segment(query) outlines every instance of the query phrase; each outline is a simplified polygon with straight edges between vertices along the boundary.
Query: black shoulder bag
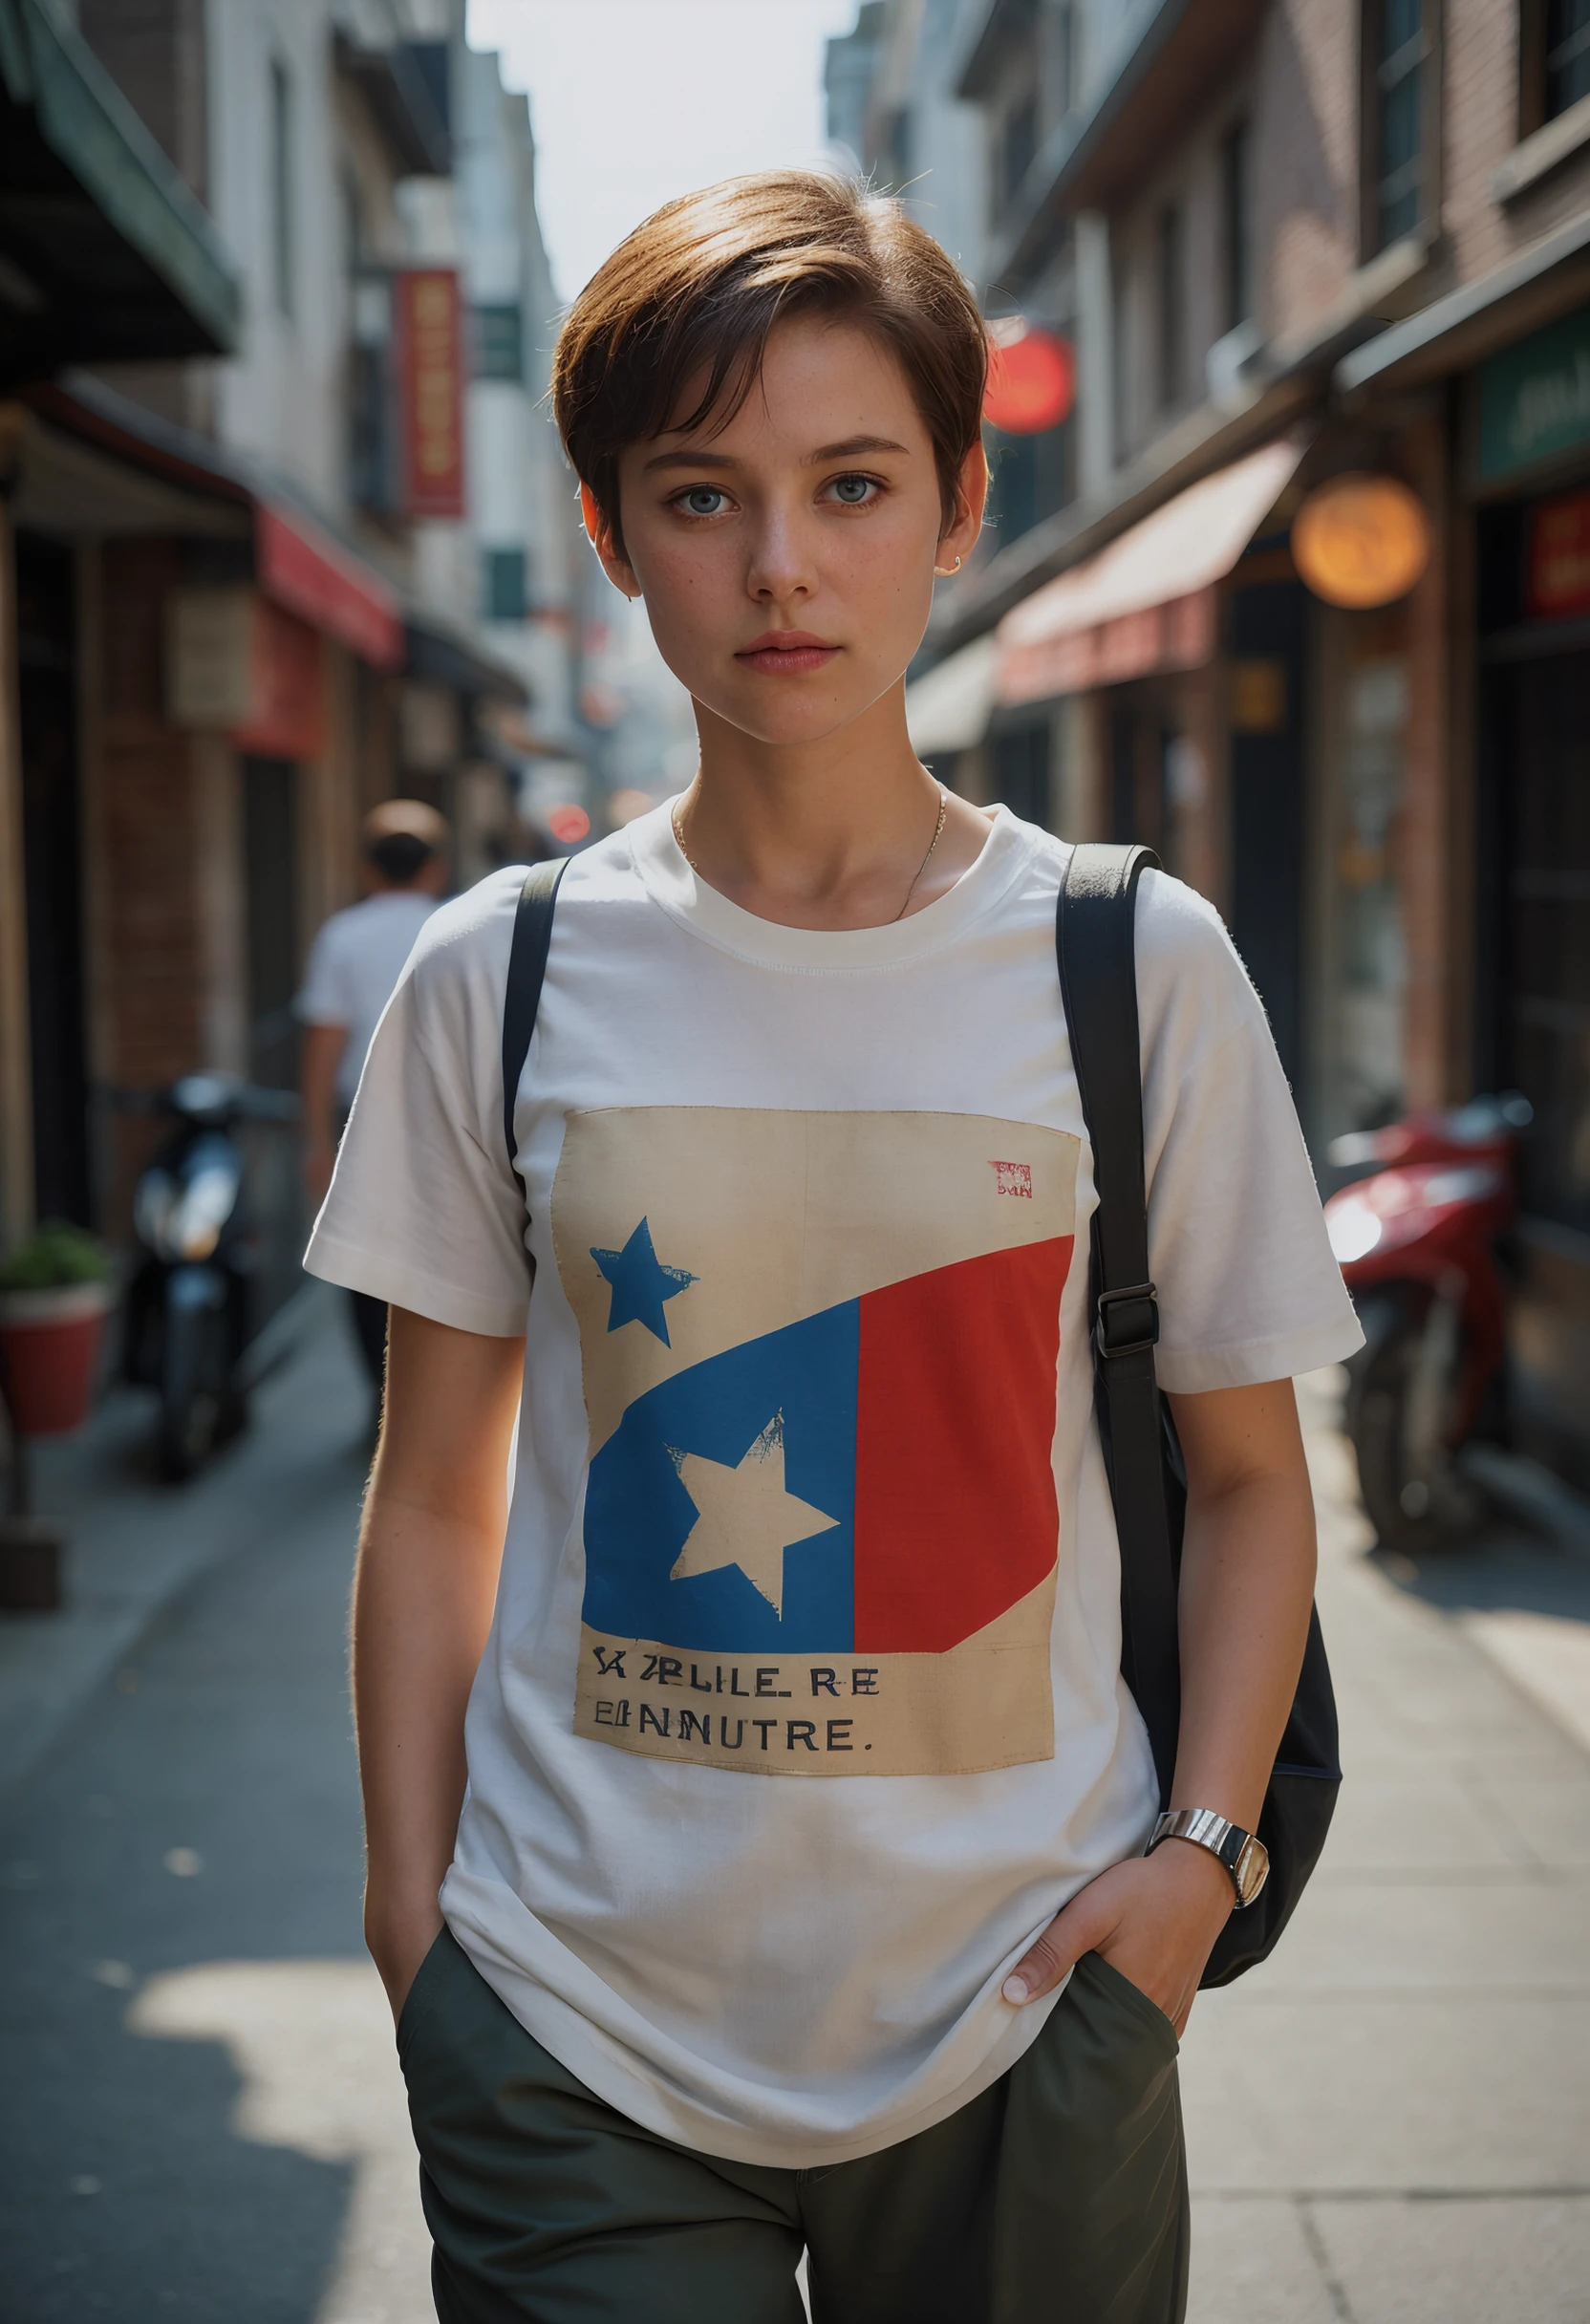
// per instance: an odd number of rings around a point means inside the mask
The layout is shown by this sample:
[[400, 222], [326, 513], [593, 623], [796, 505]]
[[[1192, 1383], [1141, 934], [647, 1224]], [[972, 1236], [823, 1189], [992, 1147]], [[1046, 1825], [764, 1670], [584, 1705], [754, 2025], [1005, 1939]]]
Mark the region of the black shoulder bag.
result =
[[[1157, 858], [1144, 849], [1083, 845], [1074, 850], [1057, 909], [1057, 947], [1062, 989], [1084, 1114], [1093, 1145], [1098, 1204], [1093, 1220], [1091, 1290], [1096, 1407], [1121, 1542], [1124, 1675], [1146, 1721], [1164, 1806], [1170, 1802], [1179, 1725], [1177, 1591], [1186, 1489], [1174, 1430], [1155, 1382], [1153, 1349], [1158, 1334], [1158, 1302], [1149, 1278], [1134, 930], [1136, 879]], [[1340, 1784], [1335, 1707], [1321, 1631], [1314, 1615], [1297, 1694], [1257, 1828], [1272, 1860], [1269, 1880], [1253, 1906], [1233, 1913], [1214, 1949], [1202, 1984], [1226, 1984], [1270, 1953], [1322, 1848]], [[563, 860], [533, 867], [521, 889], [511, 947], [503, 1021], [504, 1129], [510, 1166], [519, 1174], [514, 1104], [537, 1017]]]
[[502, 1042], [504, 1132], [510, 1168], [519, 1178], [527, 1212], [528, 1191], [519, 1168], [515, 1112], [519, 1085], [535, 1027], [550, 943], [557, 891], [569, 859], [563, 858], [539, 863], [526, 873], [517, 904], [505, 995]]
[[[1140, 1050], [1134, 944], [1135, 892], [1140, 873], [1158, 860], [1144, 848], [1083, 844], [1073, 850], [1057, 906], [1057, 947], [1062, 991], [1083, 1110], [1092, 1144], [1098, 1202], [1092, 1224], [1090, 1290], [1096, 1409], [1120, 1539], [1123, 1630], [1122, 1672], [1146, 1722], [1164, 1808], [1170, 1804], [1179, 1727], [1178, 1588], [1186, 1478], [1169, 1408], [1157, 1388], [1153, 1351], [1160, 1329], [1156, 1293], [1149, 1275]], [[1317, 1612], [1313, 1613], [1298, 1689], [1261, 1811], [1257, 1834], [1271, 1855], [1269, 1881], [1252, 1906], [1232, 1912], [1204, 1970], [1203, 1986], [1228, 1984], [1273, 1950], [1322, 1850], [1341, 1781], [1335, 1700]]]

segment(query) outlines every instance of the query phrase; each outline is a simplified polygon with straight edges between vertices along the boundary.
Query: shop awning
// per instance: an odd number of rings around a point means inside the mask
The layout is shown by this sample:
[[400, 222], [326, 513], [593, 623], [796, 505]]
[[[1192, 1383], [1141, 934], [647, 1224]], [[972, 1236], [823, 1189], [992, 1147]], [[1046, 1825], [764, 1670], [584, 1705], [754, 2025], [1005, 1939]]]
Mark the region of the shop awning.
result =
[[254, 516], [255, 562], [257, 582], [264, 595], [346, 646], [376, 669], [392, 671], [402, 667], [406, 654], [401, 600], [387, 581], [299, 511], [257, 496]]
[[209, 216], [62, 10], [39, 0], [0, 0], [0, 376], [11, 380], [43, 377], [70, 362], [178, 357], [228, 352], [236, 343], [242, 298], [231, 260]]
[[1214, 586], [1229, 573], [1293, 475], [1306, 448], [1300, 439], [1290, 438], [1271, 443], [1186, 489], [1087, 561], [1043, 586], [1006, 615], [997, 629], [996, 699], [1006, 706], [1026, 703], [1162, 670], [1198, 668], [1214, 650]]
[[995, 698], [996, 640], [991, 633], [957, 651], [906, 688], [905, 704], [912, 748], [924, 757], [956, 752], [976, 746], [986, 733]]
[[1590, 218], [1581, 213], [1493, 269], [1378, 334], [1337, 364], [1332, 380], [1339, 393], [1349, 396], [1368, 388], [1402, 390], [1465, 369], [1528, 333], [1551, 321], [1590, 297]]
[[[253, 578], [264, 595], [382, 671], [402, 669], [406, 652], [403, 600], [394, 584], [306, 510], [287, 486], [252, 463], [161, 419], [98, 379], [75, 374], [64, 382], [28, 390], [26, 401], [48, 422], [194, 496], [194, 507], [215, 500], [235, 504], [241, 527], [253, 528]], [[175, 532], [214, 531], [213, 523], [183, 522], [175, 512], [164, 520]], [[96, 530], [86, 514], [77, 529], [87, 538]], [[99, 530], [127, 529], [108, 520]]]
[[483, 653], [467, 634], [447, 624], [432, 613], [412, 612], [407, 616], [405, 673], [419, 683], [442, 686], [472, 699], [492, 699], [525, 706], [529, 700], [529, 691], [522, 678], [503, 662]]

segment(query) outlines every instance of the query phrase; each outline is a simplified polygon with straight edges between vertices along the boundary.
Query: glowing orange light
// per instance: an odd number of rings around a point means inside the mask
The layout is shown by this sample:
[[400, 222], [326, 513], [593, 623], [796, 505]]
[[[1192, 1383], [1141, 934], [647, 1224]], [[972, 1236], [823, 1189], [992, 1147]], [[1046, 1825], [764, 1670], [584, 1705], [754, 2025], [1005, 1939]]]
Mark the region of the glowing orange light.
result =
[[1430, 554], [1429, 526], [1422, 504], [1408, 487], [1392, 477], [1349, 472], [1328, 480], [1310, 492], [1293, 522], [1291, 540], [1296, 568], [1308, 588], [1325, 602], [1343, 609], [1364, 610], [1386, 605], [1406, 594], [1423, 573]]
[[1070, 342], [1020, 317], [999, 319], [989, 326], [990, 360], [983, 408], [984, 418], [1001, 432], [1020, 435], [1040, 433], [1063, 423], [1073, 408], [1075, 388], [1075, 356]]

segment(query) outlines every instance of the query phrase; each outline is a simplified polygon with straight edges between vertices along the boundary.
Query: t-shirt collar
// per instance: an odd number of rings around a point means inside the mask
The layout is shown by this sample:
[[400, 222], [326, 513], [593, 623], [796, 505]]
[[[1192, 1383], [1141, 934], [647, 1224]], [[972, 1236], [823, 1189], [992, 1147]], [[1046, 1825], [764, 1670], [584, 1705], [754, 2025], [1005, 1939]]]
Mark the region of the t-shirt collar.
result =
[[951, 889], [919, 911], [889, 925], [840, 931], [800, 929], [770, 922], [745, 911], [698, 877], [674, 836], [672, 799], [627, 826], [633, 866], [649, 894], [673, 917], [716, 946], [764, 965], [793, 969], [839, 971], [894, 966], [940, 950], [993, 906], [1018, 876], [1029, 851], [1030, 834], [1003, 805], [992, 810], [989, 834], [977, 859]]

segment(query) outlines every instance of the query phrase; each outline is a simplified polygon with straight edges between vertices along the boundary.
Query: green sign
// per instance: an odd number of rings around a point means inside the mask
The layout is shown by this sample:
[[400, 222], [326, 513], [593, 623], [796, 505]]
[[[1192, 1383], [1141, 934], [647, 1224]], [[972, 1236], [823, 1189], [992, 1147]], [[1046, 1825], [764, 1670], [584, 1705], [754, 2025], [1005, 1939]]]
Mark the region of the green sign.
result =
[[1495, 355], [1480, 367], [1479, 474], [1484, 481], [1530, 468], [1590, 441], [1590, 309], [1587, 305]]

